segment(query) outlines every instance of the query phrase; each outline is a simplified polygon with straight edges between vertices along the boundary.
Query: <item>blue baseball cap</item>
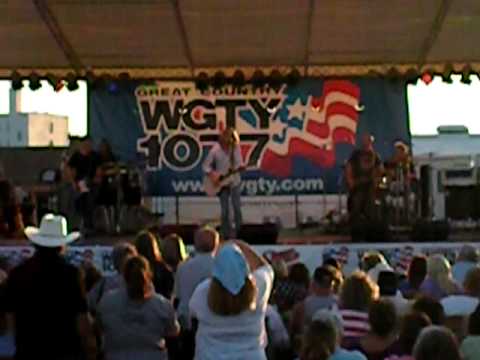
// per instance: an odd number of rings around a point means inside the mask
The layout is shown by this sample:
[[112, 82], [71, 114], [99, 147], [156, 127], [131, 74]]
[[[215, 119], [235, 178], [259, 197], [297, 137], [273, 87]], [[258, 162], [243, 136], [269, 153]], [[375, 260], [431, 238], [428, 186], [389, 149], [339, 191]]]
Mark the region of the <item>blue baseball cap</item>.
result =
[[233, 295], [237, 295], [242, 289], [250, 272], [249, 266], [242, 252], [238, 246], [234, 244], [229, 244], [222, 247], [215, 257], [212, 273], [212, 276], [220, 282], [224, 288], [225, 288]]

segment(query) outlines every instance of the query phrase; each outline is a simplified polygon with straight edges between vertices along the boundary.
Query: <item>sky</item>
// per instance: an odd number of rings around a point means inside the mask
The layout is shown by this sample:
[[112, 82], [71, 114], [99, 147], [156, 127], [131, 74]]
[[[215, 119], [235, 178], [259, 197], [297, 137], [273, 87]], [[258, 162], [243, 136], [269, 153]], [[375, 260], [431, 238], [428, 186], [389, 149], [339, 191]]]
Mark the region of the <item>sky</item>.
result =
[[[410, 128], [413, 135], [429, 135], [437, 133], [437, 127], [443, 125], [466, 125], [471, 134], [480, 134], [480, 80], [475, 76], [471, 77], [472, 83], [468, 85], [462, 84], [459, 76], [453, 76], [453, 84], [445, 84], [438, 76], [428, 86], [419, 80], [416, 85], [409, 85], [407, 89], [410, 124]], [[69, 116], [69, 131], [71, 135], [82, 136], [87, 133], [87, 91], [85, 82], [79, 82], [79, 89], [70, 93], [66, 87], [56, 93], [46, 81], [42, 81], [42, 87], [38, 90], [32, 91], [27, 87], [29, 82], [25, 81], [21, 93], [22, 97], [21, 112], [47, 112], [53, 114]], [[10, 82], [6, 80], [0, 80], [0, 114], [8, 113], [9, 105], [9, 94]]]
[[[21, 90], [21, 112], [37, 112], [68, 116], [69, 120], [69, 132], [71, 135], [80, 136], [86, 135], [87, 129], [87, 87], [85, 82], [79, 81], [79, 89], [70, 92], [65, 86], [59, 92], [55, 92], [45, 79], [43, 82], [41, 88], [35, 91], [30, 90], [28, 86], [28, 81], [24, 81], [24, 85]], [[9, 109], [9, 96], [10, 82], [6, 80], [0, 80], [0, 114], [8, 113]]]

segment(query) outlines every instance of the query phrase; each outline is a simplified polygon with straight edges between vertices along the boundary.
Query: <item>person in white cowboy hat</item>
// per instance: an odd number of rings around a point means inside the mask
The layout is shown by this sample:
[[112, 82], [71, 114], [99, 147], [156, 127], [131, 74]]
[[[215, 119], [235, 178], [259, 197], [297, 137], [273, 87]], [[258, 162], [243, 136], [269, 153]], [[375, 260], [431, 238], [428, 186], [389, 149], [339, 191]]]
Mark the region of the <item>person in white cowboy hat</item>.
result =
[[27, 227], [24, 232], [36, 249], [34, 255], [12, 270], [6, 284], [5, 298], [2, 304], [2, 310], [6, 312], [9, 319], [10, 327], [14, 327], [16, 350], [15, 359], [94, 359], [96, 355], [96, 345], [87, 310], [87, 304], [83, 281], [79, 269], [67, 263], [62, 254], [66, 245], [81, 237], [79, 233], [67, 233], [67, 220], [62, 216], [48, 214], [43, 217], [39, 228]]

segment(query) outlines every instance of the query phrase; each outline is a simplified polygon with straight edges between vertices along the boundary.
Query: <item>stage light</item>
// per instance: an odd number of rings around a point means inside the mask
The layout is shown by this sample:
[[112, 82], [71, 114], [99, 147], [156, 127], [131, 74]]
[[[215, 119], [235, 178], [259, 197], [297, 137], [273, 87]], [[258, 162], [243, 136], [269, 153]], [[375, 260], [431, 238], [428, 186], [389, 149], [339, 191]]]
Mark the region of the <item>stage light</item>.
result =
[[418, 71], [414, 68], [409, 68], [411, 69], [408, 69], [404, 76], [406, 80], [407, 84], [411, 84], [416, 85], [418, 81], [419, 75]]
[[20, 74], [16, 71], [13, 71], [11, 75], [11, 85], [12, 89], [16, 91], [20, 90], [23, 86], [22, 78]]
[[280, 90], [281, 86], [282, 86], [283, 80], [281, 73], [277, 70], [276, 69], [272, 70], [270, 74], [269, 83], [272, 88], [277, 91]]
[[198, 74], [198, 75], [195, 82], [196, 87], [199, 91], [203, 92], [207, 90], [209, 86], [209, 78], [207, 74], [208, 73], [202, 72]]
[[433, 77], [431, 73], [430, 72], [426, 72], [422, 74], [421, 78], [423, 82], [427, 85], [428, 85], [433, 81]]
[[386, 77], [389, 81], [394, 82], [398, 81], [401, 77], [401, 75], [399, 71], [394, 67], [391, 67], [386, 74]]
[[295, 68], [290, 71], [290, 72], [287, 76], [286, 81], [289, 86], [293, 86], [297, 85], [301, 78], [301, 75], [299, 71]]
[[244, 73], [240, 70], [236, 70], [233, 75], [232, 80], [231, 80], [233, 85], [236, 87], [241, 87], [245, 85], [245, 77]]
[[67, 76], [66, 81], [67, 79], [67, 89], [70, 91], [74, 91], [78, 89], [79, 88], [78, 81], [77, 77], [72, 73], [68, 73]]
[[42, 85], [41, 84], [39, 76], [35, 72], [31, 74], [29, 78], [29, 88], [33, 91], [35, 91], [41, 88]]
[[51, 86], [55, 92], [57, 92], [61, 90], [64, 86], [64, 82], [56, 76], [54, 74], [48, 73], [46, 76], [46, 78], [48, 82]]
[[113, 80], [108, 81], [107, 84], [107, 89], [110, 93], [114, 94], [118, 93], [119, 89], [119, 85], [118, 85], [117, 81]]
[[461, 83], [468, 85], [470, 85], [472, 81], [471, 80], [470, 76], [471, 72], [471, 68], [469, 65], [465, 65], [462, 70], [461, 77]]
[[441, 76], [442, 76], [443, 83], [444, 82], [448, 84], [452, 84], [453, 83], [452, 76], [453, 72], [453, 68], [452, 65], [448, 65], [450, 64], [446, 65], [444, 70]]
[[219, 89], [225, 86], [225, 85], [227, 81], [225, 74], [221, 71], [217, 71], [214, 76], [212, 80], [212, 84], [214, 88]]
[[264, 87], [266, 83], [266, 79], [262, 70], [256, 70], [253, 74], [251, 80], [252, 86], [255, 88], [260, 88]]

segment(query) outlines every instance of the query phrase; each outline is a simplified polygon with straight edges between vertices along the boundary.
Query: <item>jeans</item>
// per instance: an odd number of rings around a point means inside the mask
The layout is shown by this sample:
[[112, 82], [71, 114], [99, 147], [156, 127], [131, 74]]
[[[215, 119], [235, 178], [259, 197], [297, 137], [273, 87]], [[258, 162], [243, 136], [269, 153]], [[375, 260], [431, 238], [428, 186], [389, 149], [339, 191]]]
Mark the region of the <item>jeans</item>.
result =
[[[219, 194], [221, 210], [221, 226], [220, 231], [223, 239], [235, 238], [239, 231], [242, 223], [241, 203], [240, 194], [240, 186], [235, 186], [231, 187], [227, 187], [221, 190]], [[232, 230], [230, 218], [230, 199], [233, 209], [235, 228], [235, 233], [232, 233]]]

